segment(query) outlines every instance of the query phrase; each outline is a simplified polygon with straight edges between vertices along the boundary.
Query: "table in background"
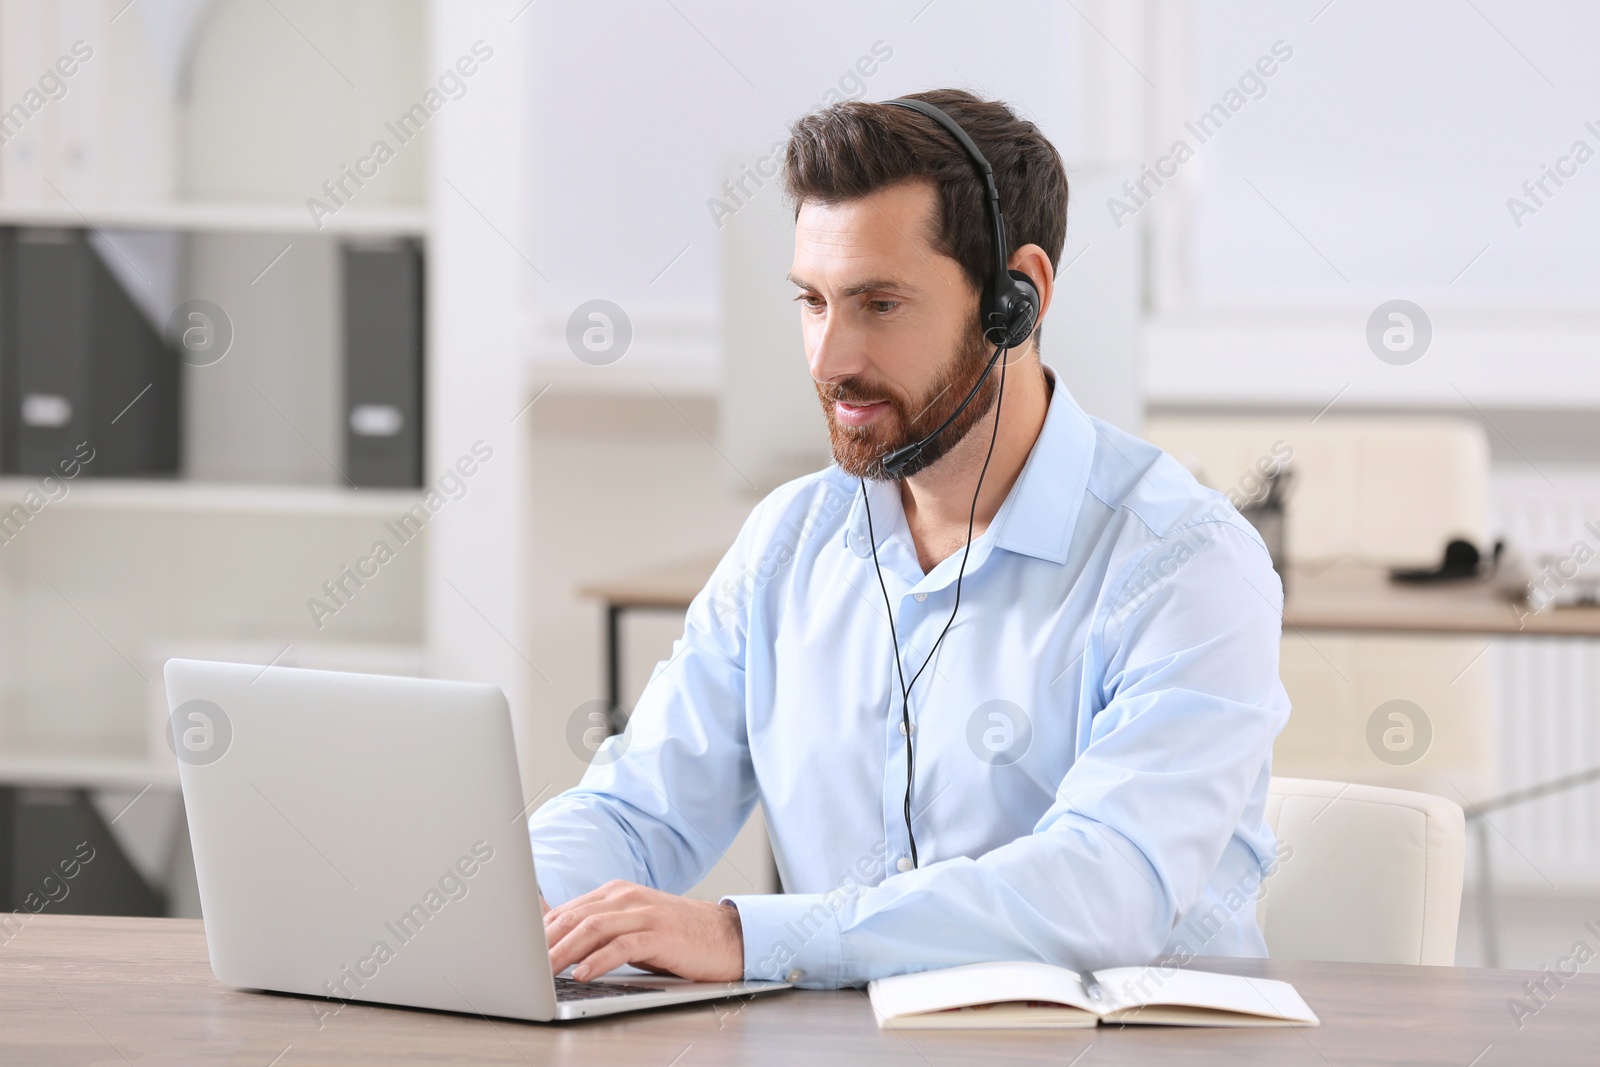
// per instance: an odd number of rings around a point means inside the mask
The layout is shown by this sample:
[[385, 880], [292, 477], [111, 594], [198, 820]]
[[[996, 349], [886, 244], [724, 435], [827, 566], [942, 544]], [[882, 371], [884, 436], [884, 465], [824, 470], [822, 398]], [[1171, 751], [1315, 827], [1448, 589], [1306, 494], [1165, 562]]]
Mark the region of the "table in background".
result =
[[[1498, 597], [1485, 582], [1431, 585], [1403, 585], [1389, 581], [1383, 568], [1360, 565], [1338, 565], [1314, 568], [1291, 568], [1287, 577], [1283, 624], [1286, 630], [1451, 635], [1600, 636], [1600, 606], [1561, 608], [1537, 614], [1522, 614], [1516, 606]], [[579, 594], [601, 601], [605, 609], [605, 650], [608, 701], [614, 709], [621, 709], [621, 620], [628, 611], [684, 611], [708, 580], [720, 555], [688, 559], [582, 586]]]
[[1500, 597], [1485, 581], [1420, 584], [1391, 582], [1384, 568], [1368, 565], [1338, 564], [1318, 567], [1291, 567], [1286, 582], [1284, 625], [1302, 630], [1447, 635], [1600, 636], [1600, 606], [1563, 607], [1533, 614]]
[[614, 730], [619, 733], [626, 721], [621, 695], [622, 621], [627, 613], [637, 611], [683, 612], [707, 582], [721, 556], [692, 558], [580, 586], [579, 595], [601, 601], [604, 608], [604, 643], [606, 674], [606, 700]]
[[1194, 966], [1289, 980], [1323, 1020], [1319, 1028], [1280, 1029], [1131, 1027], [1057, 1031], [887, 1032], [878, 1030], [863, 991], [795, 991], [557, 1025], [351, 1004], [317, 1024], [319, 999], [236, 991], [218, 984], [210, 970], [200, 921], [43, 915], [34, 917], [0, 946], [0, 1062], [20, 1064], [241, 1064], [282, 1067], [310, 1064], [471, 1064], [681, 1067], [733, 1064], [937, 1065], [942, 1064], [1055, 1064], [1316, 1065], [1448, 1064], [1454, 1067], [1590, 1064], [1600, 1039], [1600, 975], [1572, 977], [1518, 1027], [1507, 1001], [1527, 997], [1522, 983], [1540, 979], [1534, 972], [1256, 960], [1196, 960]]

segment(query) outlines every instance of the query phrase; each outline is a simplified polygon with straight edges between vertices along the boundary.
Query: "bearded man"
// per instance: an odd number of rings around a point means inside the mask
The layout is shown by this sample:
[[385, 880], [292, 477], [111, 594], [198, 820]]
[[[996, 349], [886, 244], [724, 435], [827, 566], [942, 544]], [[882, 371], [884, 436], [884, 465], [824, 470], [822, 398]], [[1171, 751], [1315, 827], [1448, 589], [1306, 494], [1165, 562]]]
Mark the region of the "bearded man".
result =
[[[1034, 126], [999, 103], [946, 89], [912, 96], [953, 120], [992, 167], [1002, 227], [973, 154], [924, 107], [844, 101], [797, 121], [787, 148], [784, 183], [797, 212], [793, 281], [809, 367], [831, 436], [834, 464], [779, 488], [758, 505], [688, 613], [683, 636], [650, 678], [622, 738], [612, 739], [578, 784], [529, 818], [554, 969], [588, 980], [625, 963], [699, 980], [779, 979], [810, 988], [855, 985], [892, 974], [991, 960], [1040, 960], [1078, 970], [1146, 962], [1161, 953], [1265, 956], [1254, 893], [1275, 855], [1264, 813], [1273, 741], [1290, 713], [1278, 672], [1282, 588], [1260, 539], [1235, 510], [1158, 449], [1085, 413], [1038, 354], [1065, 236], [1069, 189], [1059, 154]], [[682, 897], [720, 857], [760, 801], [785, 892], [700, 901]], [[1033, 325], [1008, 349], [985, 318], [999, 263], [1033, 290]], [[1065, 359], [1127, 360], [1129, 352], [1082, 351]]]

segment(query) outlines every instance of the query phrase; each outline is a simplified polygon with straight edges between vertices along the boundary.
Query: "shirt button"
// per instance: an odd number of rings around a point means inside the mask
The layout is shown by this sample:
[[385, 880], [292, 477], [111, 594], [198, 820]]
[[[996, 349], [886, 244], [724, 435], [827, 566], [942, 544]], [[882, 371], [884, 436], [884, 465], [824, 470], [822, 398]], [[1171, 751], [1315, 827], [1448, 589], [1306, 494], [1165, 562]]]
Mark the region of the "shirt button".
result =
[[792, 983], [799, 983], [805, 976], [803, 971], [799, 969], [792, 969], [785, 977], [785, 981]]
[[902, 719], [899, 728], [902, 735], [909, 736], [914, 733], [915, 728], [914, 724], [909, 725]]
[[906, 872], [911, 870], [913, 865], [909, 857], [902, 856], [896, 863], [897, 870], [901, 872]]
[[914, 600], [919, 603], [927, 601], [927, 593], [916, 593], [914, 596]]

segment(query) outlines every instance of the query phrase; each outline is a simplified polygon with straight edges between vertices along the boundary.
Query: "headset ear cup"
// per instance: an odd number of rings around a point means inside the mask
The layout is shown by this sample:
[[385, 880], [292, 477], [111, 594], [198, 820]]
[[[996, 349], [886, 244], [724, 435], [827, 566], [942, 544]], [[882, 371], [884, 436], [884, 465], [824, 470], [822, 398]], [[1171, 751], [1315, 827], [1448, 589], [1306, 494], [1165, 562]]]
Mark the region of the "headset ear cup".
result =
[[1005, 302], [1006, 332], [1006, 348], [1016, 348], [1024, 344], [1033, 332], [1037, 322], [1040, 302], [1037, 289], [1028, 274], [1017, 270], [1009, 270], [1011, 283]]

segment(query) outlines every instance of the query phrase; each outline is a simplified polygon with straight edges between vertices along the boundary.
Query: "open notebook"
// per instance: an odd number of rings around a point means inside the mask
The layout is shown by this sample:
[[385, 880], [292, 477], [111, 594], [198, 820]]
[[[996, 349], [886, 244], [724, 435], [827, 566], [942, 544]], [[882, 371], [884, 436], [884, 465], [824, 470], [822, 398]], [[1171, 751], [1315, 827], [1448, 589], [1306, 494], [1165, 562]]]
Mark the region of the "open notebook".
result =
[[1317, 1026], [1321, 1022], [1291, 985], [1281, 981], [1170, 968], [1126, 967], [1096, 971], [1104, 995], [1098, 1000], [1090, 997], [1078, 973], [1039, 962], [993, 962], [896, 976], [870, 982], [869, 996], [881, 1029], [1007, 1028], [1072, 1028], [1111, 1024], [1152, 1024], [1206, 1026]]

